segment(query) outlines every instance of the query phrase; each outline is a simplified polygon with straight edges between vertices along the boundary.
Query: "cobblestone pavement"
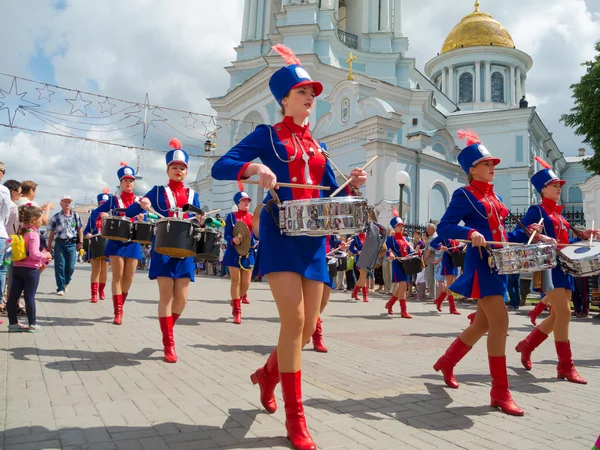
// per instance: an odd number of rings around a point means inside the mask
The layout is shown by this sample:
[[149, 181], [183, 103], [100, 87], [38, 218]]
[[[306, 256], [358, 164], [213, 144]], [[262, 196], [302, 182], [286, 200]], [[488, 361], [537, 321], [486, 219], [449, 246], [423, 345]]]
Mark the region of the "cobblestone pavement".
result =
[[[257, 388], [250, 383], [249, 374], [264, 363], [266, 355], [273, 349], [278, 333], [277, 313], [266, 283], [252, 283], [249, 305], [244, 305], [242, 325], [233, 325], [228, 304], [228, 281], [220, 278], [199, 278], [192, 287], [188, 306], [175, 329], [178, 364], [163, 363], [160, 333], [156, 317], [156, 285], [139, 271], [126, 304], [123, 326], [112, 325], [112, 301], [89, 302], [89, 268], [79, 264], [67, 296], [56, 297], [52, 268], [44, 272], [38, 294], [38, 321], [45, 329], [37, 334], [5, 332], [5, 323], [0, 330], [0, 371], [5, 384], [1, 390], [2, 449], [126, 449], [130, 450], [236, 448], [243, 449], [288, 448], [280, 390], [276, 391], [280, 408], [272, 416], [261, 410]], [[413, 321], [383, 314], [387, 297], [372, 295], [369, 303], [350, 301], [348, 293], [335, 293], [322, 321], [329, 354], [319, 354], [308, 348], [303, 354], [304, 394], [308, 426], [320, 449], [590, 449], [600, 433], [600, 321], [579, 319], [570, 325], [576, 366], [590, 384], [583, 386], [557, 380], [555, 348], [550, 339], [534, 353], [532, 372], [522, 369], [514, 347], [531, 329], [525, 310], [511, 314], [508, 342], [509, 377], [514, 398], [526, 413], [525, 417], [510, 417], [488, 407], [490, 386], [485, 345], [482, 340], [455, 370], [461, 389], [450, 390], [431, 368], [436, 359], [465, 326], [472, 305], [460, 305], [462, 316], [437, 313], [432, 303], [409, 302]]]

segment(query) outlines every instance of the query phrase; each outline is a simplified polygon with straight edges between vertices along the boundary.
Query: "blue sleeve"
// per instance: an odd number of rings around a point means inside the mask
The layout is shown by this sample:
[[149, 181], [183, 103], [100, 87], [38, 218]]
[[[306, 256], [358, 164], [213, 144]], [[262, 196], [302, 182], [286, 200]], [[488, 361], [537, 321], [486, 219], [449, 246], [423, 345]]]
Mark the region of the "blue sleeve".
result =
[[438, 235], [435, 239], [430, 242], [429, 245], [430, 246], [436, 250], [438, 250], [440, 246], [442, 243], [442, 238]]
[[411, 243], [410, 245], [410, 241], [406, 236], [405, 239], [407, 243], [408, 241], [409, 246], [408, 253], [409, 255], [415, 253], [415, 250], [413, 249]]
[[[540, 209], [536, 205], [531, 205], [524, 216], [521, 220], [521, 223], [526, 227], [532, 224], [538, 223], [541, 217]], [[517, 242], [526, 243], [529, 239], [526, 233], [517, 225], [513, 233], [509, 233], [509, 240], [512, 242]]]
[[396, 245], [393, 236], [388, 236], [386, 239], [385, 243], [389, 253], [395, 256], [399, 256], [396, 250]]
[[241, 174], [253, 160], [258, 159], [266, 148], [271, 146], [271, 139], [278, 139], [271, 127], [266, 125], [258, 125], [256, 129], [215, 162], [211, 170], [211, 175], [214, 179], [221, 180], [236, 180], [241, 179]]
[[354, 254], [358, 254], [358, 250], [355, 236], [354, 238], [353, 236], [352, 241], [349, 247], [349, 251]]
[[226, 243], [230, 243], [232, 242], [233, 234], [233, 225], [234, 227], [233, 218], [233, 213], [228, 213], [226, 217], [226, 222], [224, 230], [224, 239], [228, 242]]
[[99, 215], [103, 212], [108, 213], [112, 207], [110, 206], [113, 202], [113, 198], [115, 197], [111, 197], [109, 200], [100, 205], [95, 209], [92, 212], [90, 216], [90, 220], [94, 223], [98, 220]]
[[[159, 186], [154, 186], [150, 191], [145, 194], [142, 198], [146, 198], [151, 201], [152, 208], [163, 215], [163, 212], [157, 204], [158, 193]], [[137, 216], [139, 214], [145, 213], [139, 202], [134, 202], [133, 204], [126, 208], [125, 215], [130, 218]]]
[[457, 225], [467, 216], [465, 212], [472, 208], [473, 208], [466, 196], [467, 194], [460, 189], [459, 189], [454, 192], [450, 203], [437, 228], [438, 236], [444, 239], [468, 239], [468, 235], [473, 229], [469, 227]]
[[90, 216], [87, 221], [86, 226], [83, 233], [84, 235], [84, 236], [88, 234], [93, 234], [92, 228], [91, 225], [91, 216]]

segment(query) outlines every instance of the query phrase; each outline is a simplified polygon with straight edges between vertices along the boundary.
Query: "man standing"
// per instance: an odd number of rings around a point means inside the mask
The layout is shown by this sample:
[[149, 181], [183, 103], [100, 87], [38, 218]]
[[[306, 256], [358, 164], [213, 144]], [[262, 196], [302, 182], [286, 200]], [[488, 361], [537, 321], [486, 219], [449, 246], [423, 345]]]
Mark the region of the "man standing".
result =
[[[49, 234], [47, 247], [49, 252], [51, 252], [54, 244], [54, 264], [55, 276], [57, 287], [57, 295], [63, 296], [67, 290], [74, 270], [78, 251], [82, 247], [83, 237], [83, 229], [81, 220], [79, 216], [76, 212], [72, 211], [70, 207], [72, 200], [71, 196], [65, 195], [60, 200], [61, 211], [55, 214], [51, 219], [48, 225]], [[55, 245], [53, 242], [55, 237]]]
[[435, 250], [429, 245], [437, 236], [436, 227], [433, 223], [429, 223], [426, 228], [426, 235], [427, 237], [426, 242], [427, 246], [423, 261], [426, 265], [425, 272], [425, 278], [426, 286], [428, 290], [427, 298], [436, 298], [437, 296], [435, 279], [434, 278], [434, 270]]

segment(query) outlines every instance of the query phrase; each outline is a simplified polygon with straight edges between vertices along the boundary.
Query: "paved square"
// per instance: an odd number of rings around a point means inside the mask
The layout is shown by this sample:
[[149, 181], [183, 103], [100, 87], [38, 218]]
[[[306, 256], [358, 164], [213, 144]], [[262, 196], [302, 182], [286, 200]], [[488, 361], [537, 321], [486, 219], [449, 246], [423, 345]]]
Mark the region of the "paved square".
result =
[[[257, 388], [250, 383], [249, 374], [265, 362], [265, 356], [274, 348], [278, 333], [278, 316], [266, 283], [253, 283], [249, 295], [252, 304], [243, 306], [243, 324], [233, 326], [228, 300], [229, 280], [199, 277], [192, 287], [188, 307], [174, 329], [179, 363], [164, 364], [157, 316], [157, 289], [144, 272], [138, 272], [126, 306], [123, 326], [112, 325], [112, 302], [108, 299], [92, 305], [89, 301], [89, 265], [79, 265], [67, 296], [56, 297], [52, 267], [43, 273], [38, 295], [38, 321], [44, 328], [42, 334], [6, 333], [6, 323], [0, 327], [0, 372], [5, 383], [1, 390], [2, 449], [118, 449], [127, 450], [236, 448], [241, 449], [288, 448], [280, 389], [276, 389], [280, 409], [272, 416], [261, 410]], [[508, 359], [512, 395], [527, 414], [522, 418], [506, 416], [488, 406], [490, 382], [484, 340], [456, 367], [460, 390], [446, 388], [441, 377], [432, 370], [434, 361], [467, 324], [466, 316], [474, 306], [460, 305], [462, 316], [436, 313], [433, 304], [408, 303], [413, 321], [384, 315], [385, 297], [372, 295], [370, 303], [351, 301], [348, 293], [334, 293], [322, 321], [328, 354], [319, 354], [307, 349], [303, 354], [304, 395], [308, 426], [319, 449], [590, 449], [600, 433], [600, 321], [579, 319], [570, 325], [576, 367], [589, 383], [586, 387], [556, 380], [556, 354], [550, 339], [533, 354], [534, 368], [530, 373], [522, 369], [514, 345], [532, 329], [525, 312], [511, 313]]]

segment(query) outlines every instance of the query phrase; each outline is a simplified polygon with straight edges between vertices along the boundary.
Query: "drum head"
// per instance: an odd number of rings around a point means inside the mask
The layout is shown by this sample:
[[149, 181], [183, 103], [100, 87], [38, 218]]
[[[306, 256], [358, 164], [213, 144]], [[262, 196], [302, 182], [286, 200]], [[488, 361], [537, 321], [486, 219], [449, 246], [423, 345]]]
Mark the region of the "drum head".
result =
[[232, 234], [234, 238], [235, 237], [241, 234], [242, 243], [234, 247], [239, 255], [246, 255], [250, 248], [250, 232], [247, 225], [243, 221], [238, 220], [234, 225]]
[[[580, 260], [600, 257], [600, 242], [592, 242], [592, 247], [574, 246], [566, 246], [560, 250], [563, 255], [570, 259], [574, 261]], [[585, 244], [585, 241], [583, 241], [578, 244]]]

